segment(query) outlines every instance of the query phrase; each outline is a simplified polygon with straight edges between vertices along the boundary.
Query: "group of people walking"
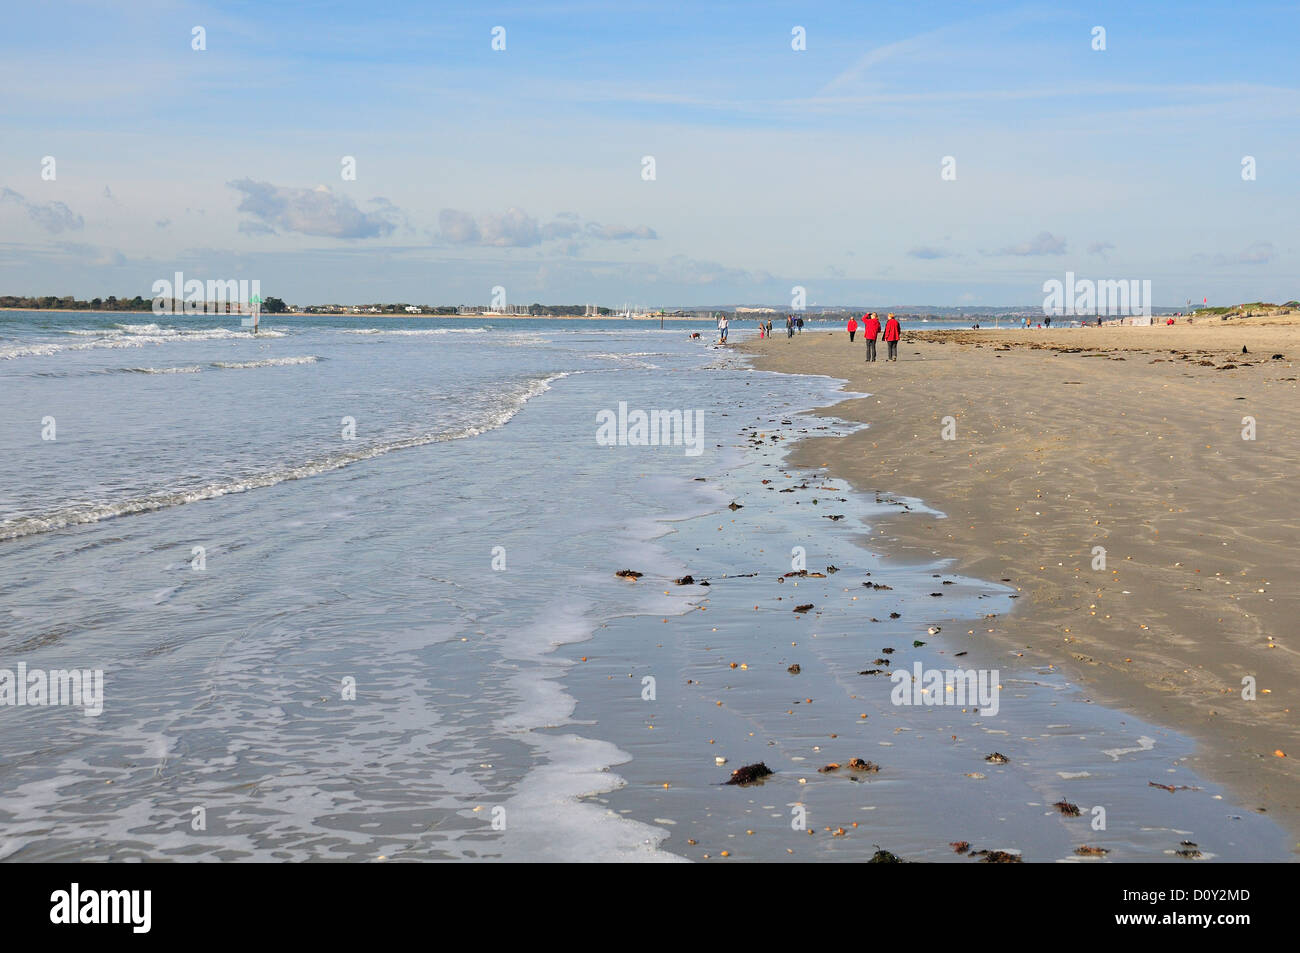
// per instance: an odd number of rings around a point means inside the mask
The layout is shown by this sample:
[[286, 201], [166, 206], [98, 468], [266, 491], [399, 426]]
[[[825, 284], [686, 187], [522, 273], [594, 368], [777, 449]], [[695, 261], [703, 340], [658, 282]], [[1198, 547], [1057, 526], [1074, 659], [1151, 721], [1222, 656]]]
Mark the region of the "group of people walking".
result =
[[893, 313], [888, 314], [883, 328], [876, 313], [871, 312], [864, 315], [860, 323], [855, 317], [850, 317], [846, 327], [851, 344], [857, 331], [861, 328], [866, 346], [866, 362], [875, 362], [877, 358], [877, 341], [882, 335], [887, 347], [887, 361], [897, 361], [898, 345], [901, 335], [901, 325]]
[[[846, 328], [851, 344], [855, 339], [856, 333], [861, 329], [866, 346], [866, 362], [875, 362], [877, 358], [877, 340], [883, 340], [887, 348], [886, 360], [897, 362], [898, 346], [901, 336], [901, 325], [894, 313], [889, 313], [883, 325], [874, 311], [863, 315], [861, 321], [854, 317], [849, 318]], [[786, 319], [787, 339], [803, 331], [804, 319], [788, 313]], [[720, 344], [728, 342], [729, 320], [725, 314], [717, 314], [717, 324]], [[770, 319], [765, 322], [759, 320], [758, 325], [760, 339], [773, 337], [773, 323]], [[697, 340], [700, 335], [694, 332], [691, 337]]]
[[[796, 332], [801, 333], [803, 329], [804, 323], [803, 318], [788, 314], [786, 318], [786, 323], [787, 337], [792, 338]], [[765, 338], [771, 338], [773, 335], [773, 323], [770, 319], [765, 322], [759, 321], [758, 326], [760, 339]]]
[[[787, 315], [786, 322], [787, 337], [793, 337], [796, 332], [801, 333], [804, 325], [804, 318]], [[727, 340], [729, 328], [729, 320], [725, 314], [719, 313], [717, 319], [717, 325], [719, 336], [719, 342], [725, 344]], [[765, 338], [771, 338], [773, 334], [773, 323], [770, 319], [765, 322], [759, 321], [758, 326], [760, 339]]]

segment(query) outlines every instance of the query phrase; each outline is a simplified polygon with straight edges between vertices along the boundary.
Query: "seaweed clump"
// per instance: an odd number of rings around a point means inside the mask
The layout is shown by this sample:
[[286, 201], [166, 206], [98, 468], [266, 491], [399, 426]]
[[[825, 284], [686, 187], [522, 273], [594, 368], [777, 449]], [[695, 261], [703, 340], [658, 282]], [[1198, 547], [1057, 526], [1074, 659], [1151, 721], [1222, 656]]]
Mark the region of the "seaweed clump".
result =
[[734, 770], [729, 780], [724, 783], [730, 785], [747, 785], [759, 782], [775, 773], [762, 762], [743, 766]]

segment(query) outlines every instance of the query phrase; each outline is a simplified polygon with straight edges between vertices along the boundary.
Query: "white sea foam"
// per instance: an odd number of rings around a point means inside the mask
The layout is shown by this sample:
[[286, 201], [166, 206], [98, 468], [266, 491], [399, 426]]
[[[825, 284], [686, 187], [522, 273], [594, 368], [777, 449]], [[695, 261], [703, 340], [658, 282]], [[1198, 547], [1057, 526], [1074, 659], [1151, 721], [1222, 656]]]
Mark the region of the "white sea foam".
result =
[[599, 352], [586, 355], [591, 358], [615, 361], [625, 366], [641, 369], [659, 369], [659, 365], [643, 359], [652, 356], [663, 356], [663, 352], [643, 352], [611, 353]]
[[[151, 323], [149, 324], [115, 324], [116, 333], [154, 338], [209, 340], [218, 340], [234, 338], [250, 338], [250, 331], [225, 327], [205, 328], [165, 327]], [[286, 332], [269, 328], [259, 330], [258, 337], [284, 337]]]
[[201, 371], [201, 367], [197, 365], [190, 365], [186, 366], [164, 367], [161, 368], [147, 367], [136, 367], [123, 369], [127, 372], [133, 373], [154, 374], [179, 374], [198, 373]]
[[493, 342], [506, 347], [524, 347], [531, 348], [546, 347], [552, 343], [543, 337], [525, 332], [519, 331], [506, 335], [498, 335]]
[[387, 329], [376, 328], [356, 329], [342, 329], [340, 333], [364, 335], [408, 336], [428, 336], [452, 334], [472, 334], [487, 333], [490, 329], [479, 327], [477, 328]]
[[211, 499], [315, 476], [396, 451], [429, 444], [473, 437], [504, 426], [530, 400], [548, 390], [552, 382], [578, 372], [559, 372], [527, 381], [500, 406], [490, 412], [478, 423], [447, 431], [430, 433], [383, 442], [354, 451], [329, 455], [292, 466], [277, 468], [226, 481], [186, 488], [163, 488], [148, 494], [120, 500], [76, 504], [37, 515], [18, 517], [0, 521], [0, 540], [13, 539], [116, 517], [155, 511], [177, 505]]
[[211, 366], [226, 369], [246, 369], [268, 367], [291, 366], [315, 363], [320, 359], [312, 354], [303, 356], [285, 357], [242, 362], [213, 362]]
[[666, 356], [666, 352], [597, 352], [587, 355], [594, 358], [602, 358], [619, 360], [624, 359], [632, 359], [656, 356]]
[[[197, 341], [230, 340], [251, 340], [250, 331], [223, 327], [182, 329], [161, 327], [155, 324], [141, 325], [119, 325], [114, 329], [90, 332], [79, 329], [65, 333], [88, 339], [72, 343], [45, 342], [0, 345], [0, 360], [34, 356], [48, 356], [67, 351], [130, 348]], [[284, 337], [286, 332], [270, 329], [259, 330], [258, 339]]]
[[164, 333], [164, 329], [160, 326], [154, 323], [138, 325], [120, 323], [113, 325], [115, 329], [124, 333], [147, 334], [157, 334]]
[[716, 321], [702, 317], [698, 322], [694, 323], [688, 320], [671, 322], [671, 326], [659, 327], [613, 328], [580, 328], [558, 327], [546, 330], [562, 334], [604, 335], [621, 337], [638, 334], [684, 334], [698, 329], [697, 325], [716, 327]]
[[0, 359], [11, 359], [30, 356], [48, 356], [66, 349], [66, 346], [50, 343], [40, 343], [28, 345], [0, 345]]

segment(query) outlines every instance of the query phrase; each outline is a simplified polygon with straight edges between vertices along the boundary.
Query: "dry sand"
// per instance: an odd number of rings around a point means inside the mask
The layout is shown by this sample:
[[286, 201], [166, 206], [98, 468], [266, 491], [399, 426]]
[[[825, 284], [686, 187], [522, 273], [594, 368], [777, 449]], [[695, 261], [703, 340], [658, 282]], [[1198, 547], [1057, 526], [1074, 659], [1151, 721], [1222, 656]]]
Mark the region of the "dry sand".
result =
[[[850, 344], [843, 330], [745, 343], [760, 369], [845, 378], [847, 390], [869, 393], [825, 412], [871, 425], [845, 438], [809, 438], [795, 449], [794, 465], [821, 465], [862, 489], [916, 497], [947, 515], [946, 520], [907, 510], [870, 531], [888, 552], [956, 557], [959, 570], [991, 580], [1007, 580], [1022, 593], [1015, 612], [976, 627], [977, 639], [992, 639], [1031, 662], [1055, 664], [1096, 699], [1184, 732], [1200, 742], [1195, 769], [1234, 790], [1249, 807], [1266, 812], [1300, 839], [1300, 728], [1294, 710], [1300, 700], [1299, 559], [1300, 378], [1300, 327], [1284, 318], [1146, 328], [905, 332], [898, 363], [865, 364], [863, 343]], [[1257, 699], [1243, 700], [1244, 677], [1257, 679]], [[956, 440], [940, 438], [946, 415], [956, 420]], [[1244, 416], [1256, 419], [1256, 440], [1242, 439]], [[1106, 569], [1093, 569], [1095, 546], [1105, 547]]]

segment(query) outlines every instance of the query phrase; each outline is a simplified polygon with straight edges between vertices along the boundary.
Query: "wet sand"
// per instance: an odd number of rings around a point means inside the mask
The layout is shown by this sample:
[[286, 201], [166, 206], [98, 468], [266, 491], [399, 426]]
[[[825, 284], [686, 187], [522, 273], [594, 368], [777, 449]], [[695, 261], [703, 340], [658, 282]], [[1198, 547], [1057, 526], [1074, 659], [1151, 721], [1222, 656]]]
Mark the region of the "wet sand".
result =
[[[1300, 732], [1294, 712], [1300, 663], [1292, 635], [1300, 603], [1295, 584], [1300, 425], [1295, 357], [1300, 357], [1300, 328], [1285, 319], [1209, 326], [959, 332], [906, 330], [898, 363], [864, 364], [862, 342], [850, 345], [843, 330], [744, 343], [760, 369], [844, 378], [847, 389], [868, 394], [822, 409], [824, 414], [870, 424], [847, 436], [804, 439], [792, 453], [793, 466], [820, 466], [863, 491], [918, 498], [947, 517], [898, 506], [897, 515], [870, 523], [871, 546], [919, 560], [955, 556], [958, 573], [1015, 587], [1015, 610], [975, 628], [981, 650], [1048, 667], [1082, 686], [1091, 698], [1185, 733], [1200, 743], [1187, 767], [1230, 788], [1245, 805], [1300, 835]], [[1243, 440], [1243, 417], [1255, 418], [1256, 440]], [[1257, 679], [1256, 699], [1243, 699], [1243, 678]], [[955, 424], [955, 439], [942, 439], [946, 416]], [[1098, 545], [1105, 548], [1105, 568], [1095, 568]]]
[[[608, 621], [590, 639], [559, 650], [569, 663], [564, 681], [577, 703], [571, 720], [553, 730], [613, 744], [626, 754], [610, 768], [617, 780], [592, 788], [589, 804], [655, 831], [641, 846], [694, 861], [870, 861], [883, 849], [906, 861], [968, 863], [1022, 859], [1028, 862], [1286, 861], [1292, 839], [1267, 815], [1258, 814], [1191, 769], [1192, 738], [1094, 702], [1058, 670], [1010, 652], [981, 632], [1015, 610], [1015, 587], [954, 574], [950, 558], [906, 560], [862, 537], [901, 503], [856, 491], [821, 467], [791, 468], [787, 452], [812, 434], [843, 434], [857, 428], [798, 411], [834, 400], [838, 384], [825, 378], [729, 371], [735, 355], [714, 362], [718, 392], [743, 395], [730, 411], [712, 418], [719, 457], [698, 463], [705, 476], [676, 485], [671, 495], [705, 509], [664, 522], [655, 542], [627, 560], [645, 575], [632, 582], [602, 573], [611, 600], [631, 586], [660, 600], [662, 615], [632, 614]], [[999, 690], [994, 705], [923, 687], [916, 668], [982, 672]], [[762, 762], [774, 774], [752, 786], [727, 785], [732, 770]], [[894, 683], [902, 673], [927, 698], [899, 700]]]

